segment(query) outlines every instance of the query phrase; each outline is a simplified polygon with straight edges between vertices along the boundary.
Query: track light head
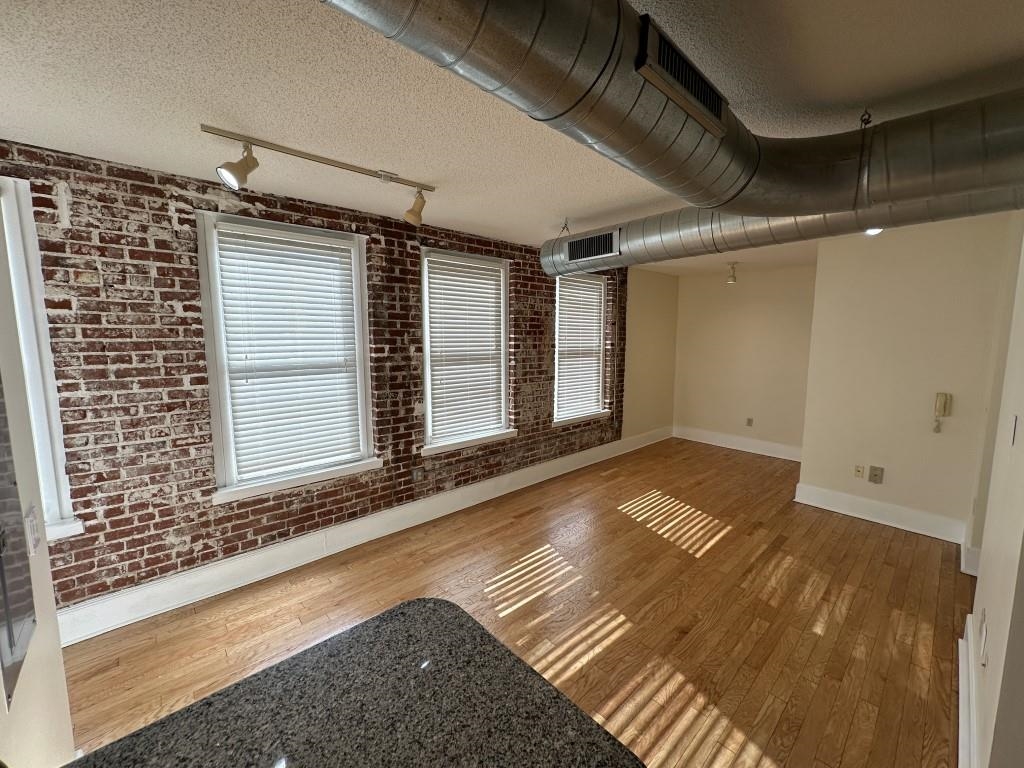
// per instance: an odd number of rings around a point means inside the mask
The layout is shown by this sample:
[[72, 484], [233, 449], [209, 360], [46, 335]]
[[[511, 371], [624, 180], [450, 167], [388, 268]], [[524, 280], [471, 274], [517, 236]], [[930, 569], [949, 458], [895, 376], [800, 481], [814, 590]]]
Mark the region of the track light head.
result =
[[739, 262], [728, 262], [728, 266], [730, 267], [730, 271], [726, 281], [726, 285], [733, 285], [737, 283], [736, 267]]
[[239, 160], [226, 162], [217, 167], [217, 174], [224, 185], [233, 191], [237, 191], [245, 185], [249, 175], [258, 168], [259, 163], [253, 154], [251, 144], [245, 143], [243, 147], [243, 155]]
[[404, 213], [403, 217], [405, 221], [417, 227], [422, 224], [422, 212], [426, 204], [426, 200], [421, 190], [418, 189], [415, 196], [412, 206]]

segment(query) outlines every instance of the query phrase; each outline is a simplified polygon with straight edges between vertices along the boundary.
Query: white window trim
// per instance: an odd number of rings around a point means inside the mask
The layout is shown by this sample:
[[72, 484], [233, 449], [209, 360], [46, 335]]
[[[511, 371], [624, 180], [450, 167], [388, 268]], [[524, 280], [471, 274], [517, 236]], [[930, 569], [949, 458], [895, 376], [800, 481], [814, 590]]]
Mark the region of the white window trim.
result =
[[262, 480], [256, 483], [242, 484], [217, 489], [212, 496], [212, 504], [218, 505], [301, 486], [320, 482], [382, 468], [384, 462], [379, 458], [369, 458], [310, 473], [304, 473], [284, 476], [279, 479]]
[[565, 426], [600, 419], [609, 418], [612, 414], [611, 409], [604, 409], [594, 412], [561, 419], [554, 419], [552, 423], [555, 426]]
[[468, 438], [456, 441], [436, 443], [424, 446], [420, 451], [422, 456], [430, 456], [471, 447], [504, 440], [517, 436], [519, 430], [513, 429], [507, 429], [503, 431], [487, 433], [478, 437]]
[[30, 420], [43, 497], [43, 513], [48, 541], [83, 533], [83, 522], [74, 517], [68, 477], [66, 473], [66, 459], [55, 372], [49, 336], [41, 258], [33, 215], [30, 185], [25, 180], [0, 177], [0, 262], [7, 262], [7, 275], [11, 281], [18, 326], [17, 330], [29, 395]]
[[[421, 255], [421, 298], [423, 329], [423, 377], [425, 412], [425, 442], [420, 455], [428, 456], [510, 438], [517, 435], [517, 430], [512, 428], [510, 423], [509, 394], [509, 264], [508, 260], [496, 257], [473, 255], [438, 249], [424, 249]], [[502, 381], [501, 388], [503, 408], [501, 427], [494, 431], [455, 441], [433, 442], [431, 438], [432, 415], [431, 411], [429, 317], [429, 305], [427, 271], [427, 258], [434, 254], [450, 258], [454, 260], [499, 267], [502, 275], [502, 305], [501, 309], [502, 331]]]
[[[607, 341], [605, 328], [607, 308], [607, 281], [604, 276], [587, 274], [575, 274], [574, 278], [589, 279], [602, 284], [601, 318], [600, 323], [602, 330], [601, 359], [599, 368], [600, 374], [599, 389], [601, 396], [602, 406], [599, 410], [570, 417], [560, 418], [553, 416], [552, 426], [563, 426], [598, 418], [603, 418], [611, 415], [611, 410], [606, 407], [605, 386], [605, 369], [607, 348]], [[560, 303], [558, 299], [558, 282], [556, 277], [555, 347], [554, 371], [555, 375], [553, 397], [552, 402], [553, 414], [557, 414], [558, 393], [558, 347]]]
[[[203, 324], [205, 331], [215, 469], [217, 487], [211, 502], [216, 505], [380, 468], [384, 462], [374, 455], [373, 429], [369, 390], [370, 382], [368, 327], [368, 304], [365, 261], [367, 236], [268, 221], [221, 213], [197, 211], [202, 235], [199, 239], [199, 261]], [[357, 304], [355, 312], [357, 342], [359, 407], [361, 423], [362, 456], [346, 463], [262, 479], [256, 482], [235, 482], [233, 475], [234, 462], [223, 315], [219, 310], [219, 270], [212, 268], [216, 257], [216, 226], [218, 222], [265, 232], [287, 232], [322, 241], [354, 245], [353, 269]]]

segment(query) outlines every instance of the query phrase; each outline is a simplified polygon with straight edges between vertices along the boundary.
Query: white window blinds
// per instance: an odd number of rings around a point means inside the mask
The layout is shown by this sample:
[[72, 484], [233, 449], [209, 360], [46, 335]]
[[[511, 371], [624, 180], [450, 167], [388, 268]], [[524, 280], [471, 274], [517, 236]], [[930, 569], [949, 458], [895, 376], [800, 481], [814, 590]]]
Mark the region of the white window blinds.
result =
[[366, 458], [369, 448], [365, 393], [362, 266], [358, 241], [351, 237], [312, 234], [219, 222], [215, 225], [215, 246], [209, 268], [219, 318], [220, 359], [218, 365], [224, 468], [217, 467], [223, 484], [232, 485], [281, 476], [306, 474]]
[[467, 441], [507, 430], [507, 263], [501, 260], [448, 254], [432, 251], [425, 255], [423, 262], [427, 421], [426, 445]]
[[563, 420], [599, 413], [603, 410], [604, 327], [605, 281], [602, 277], [590, 275], [557, 277], [556, 296], [556, 353], [555, 420]]

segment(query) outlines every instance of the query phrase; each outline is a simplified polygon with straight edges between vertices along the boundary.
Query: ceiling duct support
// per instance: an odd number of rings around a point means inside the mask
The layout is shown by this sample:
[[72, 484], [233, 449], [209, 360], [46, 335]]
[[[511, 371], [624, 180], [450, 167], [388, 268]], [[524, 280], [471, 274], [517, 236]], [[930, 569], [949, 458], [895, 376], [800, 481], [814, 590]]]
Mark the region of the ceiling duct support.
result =
[[[620, 224], [547, 241], [541, 247], [541, 263], [546, 273], [552, 276], [596, 271], [683, 258], [862, 232], [871, 228], [890, 228], [1004, 211], [1024, 209], [1024, 185], [982, 192], [887, 205], [875, 206], [865, 211], [849, 211], [791, 217], [754, 217], [689, 207]], [[568, 257], [567, 243], [572, 239], [589, 238], [608, 233], [618, 234], [618, 254], [576, 262]]]
[[[323, 0], [325, 2], [609, 158], [693, 206], [756, 216], [790, 216], [871, 209], [875, 206], [980, 192], [1024, 183], [1024, 90], [958, 105], [829, 136], [781, 139], [754, 136], [734, 114], [721, 94], [670, 41], [623, 0]], [[652, 32], [660, 49], [651, 61]]]

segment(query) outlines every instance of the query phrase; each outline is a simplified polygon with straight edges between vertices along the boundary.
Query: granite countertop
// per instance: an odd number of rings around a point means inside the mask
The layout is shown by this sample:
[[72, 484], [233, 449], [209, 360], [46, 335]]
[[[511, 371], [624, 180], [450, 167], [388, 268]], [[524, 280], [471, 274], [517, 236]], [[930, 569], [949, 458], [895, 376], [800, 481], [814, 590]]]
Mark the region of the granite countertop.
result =
[[203, 766], [207, 768], [318, 768], [326, 766], [558, 766], [564, 768], [642, 768], [641, 761], [455, 604], [434, 598], [405, 602], [368, 621], [235, 684], [70, 764], [76, 768], [152, 768], [158, 766]]

